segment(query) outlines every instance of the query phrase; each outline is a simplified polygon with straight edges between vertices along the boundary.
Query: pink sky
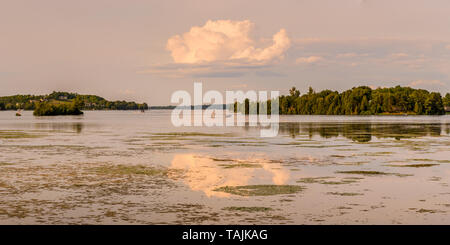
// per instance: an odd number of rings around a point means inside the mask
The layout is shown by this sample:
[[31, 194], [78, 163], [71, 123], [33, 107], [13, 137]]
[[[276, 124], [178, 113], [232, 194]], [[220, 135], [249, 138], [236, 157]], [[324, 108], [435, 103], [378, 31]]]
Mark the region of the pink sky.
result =
[[387, 1], [383, 0], [273, 1], [206, 1], [136, 1], [87, 0], [73, 1], [43, 0], [38, 1], [2, 0], [0, 7], [0, 95], [24, 93], [40, 94], [61, 90], [100, 95], [109, 99], [121, 99], [145, 101], [151, 104], [169, 104], [172, 92], [178, 89], [192, 90], [194, 80], [204, 82], [204, 89], [229, 90], [237, 89], [278, 90], [284, 93], [292, 86], [297, 86], [304, 93], [309, 85], [315, 88], [341, 90], [360, 85], [381, 86], [405, 85], [424, 88], [444, 93], [450, 91], [450, 2], [445, 0], [418, 1], [414, 0]]

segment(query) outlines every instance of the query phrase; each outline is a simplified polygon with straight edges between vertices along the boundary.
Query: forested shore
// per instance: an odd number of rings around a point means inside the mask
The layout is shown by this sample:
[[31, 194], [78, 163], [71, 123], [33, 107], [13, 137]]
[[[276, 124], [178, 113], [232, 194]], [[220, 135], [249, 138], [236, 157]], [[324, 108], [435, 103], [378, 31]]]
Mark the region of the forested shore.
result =
[[[450, 109], [450, 92], [443, 96], [439, 93], [425, 90], [399, 86], [388, 88], [381, 88], [373, 89], [367, 86], [360, 86], [342, 92], [327, 90], [316, 92], [311, 86], [304, 95], [295, 87], [291, 88], [288, 95], [283, 95], [279, 97], [279, 114], [318, 115], [369, 115], [398, 114], [429, 115], [441, 115], [446, 113], [446, 109]], [[250, 105], [257, 103], [255, 102], [250, 102], [247, 98], [244, 105], [239, 106], [236, 102], [235, 107], [235, 111], [243, 111], [244, 107], [247, 114], [249, 113]], [[271, 102], [269, 99], [267, 106], [270, 112]], [[259, 112], [259, 104], [256, 104], [258, 114]]]
[[17, 95], [0, 97], [0, 110], [34, 110], [39, 107], [55, 107], [68, 108], [76, 99], [80, 110], [147, 110], [149, 106], [145, 103], [140, 104], [135, 102], [119, 101], [109, 101], [97, 95], [81, 95], [76, 93], [62, 92], [54, 92], [48, 95]]

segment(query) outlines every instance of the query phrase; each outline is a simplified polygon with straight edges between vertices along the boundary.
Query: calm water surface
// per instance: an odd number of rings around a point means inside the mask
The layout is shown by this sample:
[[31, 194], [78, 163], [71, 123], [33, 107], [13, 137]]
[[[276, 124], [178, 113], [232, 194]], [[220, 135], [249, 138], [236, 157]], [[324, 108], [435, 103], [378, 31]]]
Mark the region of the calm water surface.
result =
[[173, 127], [170, 121], [170, 111], [150, 111], [145, 113], [110, 111], [87, 111], [84, 116], [70, 117], [33, 117], [31, 112], [25, 112], [22, 117], [15, 117], [15, 112], [0, 112], [0, 224], [450, 224], [450, 116], [390, 116], [376, 117], [332, 116], [281, 116], [279, 135], [273, 138], [259, 138], [260, 129], [253, 127]]

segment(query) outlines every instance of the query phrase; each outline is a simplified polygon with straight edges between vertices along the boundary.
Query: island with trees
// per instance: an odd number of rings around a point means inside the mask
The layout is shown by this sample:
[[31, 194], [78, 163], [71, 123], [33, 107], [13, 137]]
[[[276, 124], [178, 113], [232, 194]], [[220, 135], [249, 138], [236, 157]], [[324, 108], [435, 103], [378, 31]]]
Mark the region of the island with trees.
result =
[[[373, 89], [367, 86], [360, 86], [341, 92], [329, 90], [325, 90], [317, 92], [309, 86], [308, 92], [302, 95], [295, 87], [291, 88], [288, 95], [283, 95], [279, 97], [279, 114], [316, 115], [402, 115], [406, 114], [413, 115], [442, 115], [450, 111], [450, 92], [443, 96], [439, 93], [425, 90], [399, 86], [388, 88], [379, 88]], [[248, 114], [250, 110], [250, 105], [255, 105], [259, 114], [259, 103], [251, 102], [247, 99], [241, 104], [235, 103], [234, 111], [243, 111], [245, 107], [245, 113]], [[271, 102], [269, 99], [267, 106], [270, 113]]]
[[99, 96], [93, 95], [81, 95], [76, 93], [62, 92], [54, 92], [48, 95], [17, 95], [0, 97], [0, 110], [34, 110], [34, 115], [37, 116], [72, 115], [79, 115], [83, 114], [82, 110], [147, 110], [149, 106], [145, 103], [140, 104], [135, 102], [119, 101], [109, 101]]
[[[340, 92], [329, 90], [316, 91], [310, 87], [304, 95], [297, 88], [292, 87], [287, 95], [280, 95], [279, 100], [279, 114], [292, 115], [402, 115], [406, 114], [413, 115], [442, 115], [450, 112], [450, 93], [446, 93], [443, 97], [439, 92], [430, 92], [426, 90], [399, 86], [387, 88], [379, 88], [373, 89], [367, 86], [360, 86]], [[119, 101], [109, 101], [97, 95], [81, 95], [76, 93], [62, 92], [54, 92], [48, 95], [17, 95], [0, 97], [0, 110], [34, 110], [34, 115], [39, 116], [62, 115], [79, 115], [83, 114], [82, 110], [147, 110], [151, 108], [145, 103], [140, 104], [135, 102]], [[233, 111], [249, 113], [250, 105], [255, 104], [258, 114], [260, 104], [246, 99], [243, 104], [235, 103]], [[268, 108], [269, 114], [272, 103], [269, 99], [263, 108]], [[174, 105], [166, 107], [156, 107], [150, 109], [173, 109]], [[208, 107], [203, 105], [202, 109]]]

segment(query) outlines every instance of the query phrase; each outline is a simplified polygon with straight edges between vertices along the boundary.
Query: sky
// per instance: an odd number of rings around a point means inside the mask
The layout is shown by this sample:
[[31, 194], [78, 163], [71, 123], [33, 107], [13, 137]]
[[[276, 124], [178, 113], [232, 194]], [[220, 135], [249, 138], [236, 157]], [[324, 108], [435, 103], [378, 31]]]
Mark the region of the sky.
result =
[[443, 93], [450, 92], [450, 0], [290, 0], [230, 0], [222, 1], [200, 0], [168, 0], [162, 1], [126, 0], [85, 0], [73, 1], [51, 0], [30, 1], [16, 0], [0, 0], [0, 96], [16, 94], [47, 94], [53, 91], [67, 91], [85, 94], [95, 94], [111, 100], [131, 100], [157, 105], [168, 105], [173, 91], [182, 90], [193, 92], [193, 82], [202, 82], [204, 93], [208, 90], [277, 90], [284, 94], [294, 85], [304, 94], [310, 85], [316, 90], [329, 89], [341, 91], [357, 86], [386, 87], [400, 85], [426, 89]]

